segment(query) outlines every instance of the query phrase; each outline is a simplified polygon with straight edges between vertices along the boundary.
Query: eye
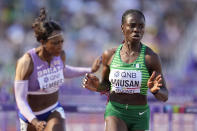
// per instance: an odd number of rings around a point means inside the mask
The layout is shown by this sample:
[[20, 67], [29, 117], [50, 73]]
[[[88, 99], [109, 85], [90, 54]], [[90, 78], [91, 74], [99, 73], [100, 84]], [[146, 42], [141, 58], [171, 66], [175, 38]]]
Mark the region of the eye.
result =
[[136, 27], [136, 23], [131, 23], [130, 26], [131, 28], [135, 28]]
[[58, 40], [57, 42], [52, 42], [53, 45], [58, 45], [59, 44]]
[[59, 41], [62, 43], [65, 41], [63, 40]]
[[144, 24], [140, 24], [139, 27], [140, 29], [144, 28]]
[[64, 42], [64, 40], [57, 40], [59, 41], [55, 41], [51, 42], [51, 44], [56, 45], [60, 44]]

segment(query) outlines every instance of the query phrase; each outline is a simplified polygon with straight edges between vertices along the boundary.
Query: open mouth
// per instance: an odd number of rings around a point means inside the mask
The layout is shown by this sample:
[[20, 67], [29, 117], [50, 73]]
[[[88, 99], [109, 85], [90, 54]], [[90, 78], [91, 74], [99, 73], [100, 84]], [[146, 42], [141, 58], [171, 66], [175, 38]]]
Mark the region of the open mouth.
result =
[[140, 35], [138, 34], [136, 34], [131, 36], [133, 37], [131, 38], [136, 39], [140, 39]]
[[137, 38], [141, 36], [138, 34], [136, 34], [131, 37], [136, 37]]

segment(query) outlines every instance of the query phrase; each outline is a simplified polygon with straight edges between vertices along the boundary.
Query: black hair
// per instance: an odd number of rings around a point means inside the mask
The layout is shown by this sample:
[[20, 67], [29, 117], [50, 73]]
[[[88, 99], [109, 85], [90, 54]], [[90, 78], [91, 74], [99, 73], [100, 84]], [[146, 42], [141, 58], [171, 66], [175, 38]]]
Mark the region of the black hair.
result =
[[128, 9], [130, 10], [127, 10], [123, 13], [122, 18], [122, 24], [124, 24], [126, 16], [130, 14], [133, 15], [134, 14], [135, 15], [139, 15], [143, 17], [143, 18], [145, 22], [145, 17], [143, 13], [141, 11], [133, 9]]
[[47, 38], [51, 35], [53, 31], [60, 31], [62, 30], [59, 24], [58, 25], [55, 21], [51, 20], [47, 20], [46, 17], [47, 19], [47, 14], [45, 8], [41, 8], [40, 10], [40, 14], [38, 18], [36, 18], [32, 25], [32, 27], [34, 30], [35, 36], [38, 42], [40, 42], [42, 40], [47, 41]]

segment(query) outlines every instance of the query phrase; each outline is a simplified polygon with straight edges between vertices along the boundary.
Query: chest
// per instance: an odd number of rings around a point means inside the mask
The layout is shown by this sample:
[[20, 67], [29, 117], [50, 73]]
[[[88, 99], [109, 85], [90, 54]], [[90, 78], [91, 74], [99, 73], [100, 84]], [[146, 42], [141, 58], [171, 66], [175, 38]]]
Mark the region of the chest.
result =
[[41, 89], [45, 89], [54, 88], [59, 86], [64, 82], [63, 69], [61, 66], [55, 66], [57, 67], [46, 68], [37, 72], [37, 79], [39, 83]]
[[140, 53], [135, 52], [137, 53], [131, 53], [121, 52], [120, 50], [120, 58], [122, 62], [127, 63], [132, 63], [139, 57]]

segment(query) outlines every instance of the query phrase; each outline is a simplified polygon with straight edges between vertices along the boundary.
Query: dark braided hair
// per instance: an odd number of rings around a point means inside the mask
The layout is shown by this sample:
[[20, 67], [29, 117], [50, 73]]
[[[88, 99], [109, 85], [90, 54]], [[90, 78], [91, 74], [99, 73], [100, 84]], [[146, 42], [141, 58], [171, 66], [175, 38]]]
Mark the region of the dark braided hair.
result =
[[35, 36], [38, 42], [40, 42], [42, 40], [47, 41], [47, 38], [51, 35], [53, 31], [60, 31], [62, 30], [60, 26], [60, 25], [55, 22], [51, 20], [47, 20], [46, 17], [47, 19], [47, 14], [45, 8], [41, 8], [40, 10], [40, 14], [38, 18], [36, 18], [32, 25], [32, 27], [34, 30]]
[[127, 10], [123, 13], [122, 18], [122, 24], [124, 24], [126, 16], [131, 14], [132, 15], [139, 15], [143, 17], [143, 18], [145, 22], [145, 17], [143, 13], [141, 11], [133, 9], [128, 9], [130, 10]]

